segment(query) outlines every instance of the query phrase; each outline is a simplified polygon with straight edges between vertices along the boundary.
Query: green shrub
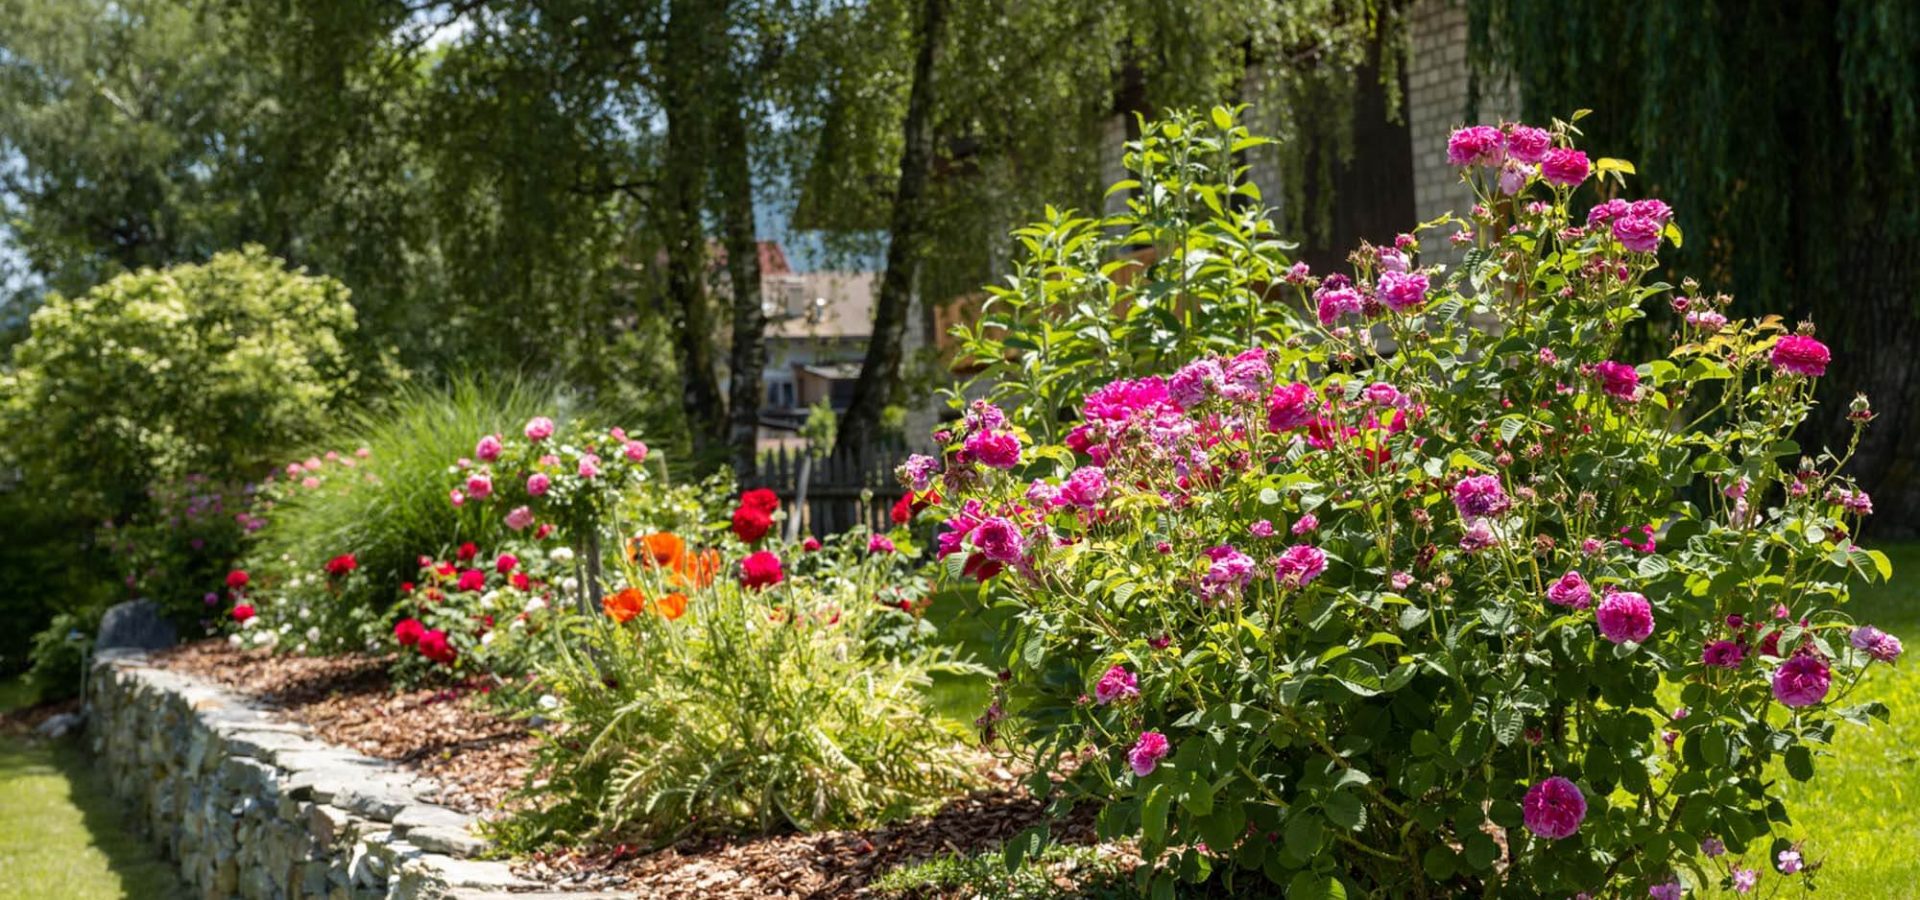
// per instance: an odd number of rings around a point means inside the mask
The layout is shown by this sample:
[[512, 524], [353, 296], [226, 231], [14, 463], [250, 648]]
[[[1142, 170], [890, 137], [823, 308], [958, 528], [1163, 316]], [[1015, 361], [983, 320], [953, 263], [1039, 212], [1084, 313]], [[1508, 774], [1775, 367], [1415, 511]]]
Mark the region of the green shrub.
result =
[[355, 319], [346, 288], [336, 281], [290, 269], [255, 245], [241, 251], [216, 254], [207, 263], [124, 274], [75, 298], [54, 294], [31, 317], [31, 334], [13, 349], [12, 370], [0, 377], [0, 420], [10, 437], [8, 452], [27, 474], [30, 486], [99, 517], [121, 516], [143, 508], [145, 490], [154, 482], [198, 473], [218, 480], [257, 477], [271, 460], [319, 436], [337, 412], [351, 405], [365, 386], [394, 376], [376, 357], [371, 370], [361, 373], [348, 346], [355, 339]]
[[[1288, 896], [1680, 896], [1767, 878], [1766, 892], [1813, 887], [1779, 778], [1816, 779], [1841, 723], [1866, 725], [1889, 711], [1853, 695], [1868, 667], [1894, 662], [1902, 646], [1848, 613], [1849, 587], [1892, 577], [1887, 557], [1852, 540], [1872, 503], [1842, 471], [1850, 453], [1803, 448], [1793, 440], [1831, 355], [1807, 325], [1727, 318], [1729, 299], [1658, 281], [1659, 249], [1682, 238], [1663, 202], [1605, 198], [1586, 216], [1573, 203], [1595, 181], [1619, 191], [1631, 166], [1578, 153], [1571, 125], [1468, 128], [1450, 147], [1479, 203], [1455, 236], [1471, 247], [1457, 272], [1427, 261], [1413, 236], [1353, 254], [1351, 272], [1315, 274], [1289, 265], [1234, 199], [1253, 197], [1223, 153], [1241, 141], [1226, 111], [1152, 125], [1128, 156], [1144, 187], [1112, 232], [1063, 217], [1024, 233], [1029, 257], [984, 313], [1005, 330], [969, 333], [971, 353], [1008, 378], [993, 389], [1013, 410], [978, 401], [947, 436], [943, 460], [913, 458], [902, 470], [917, 491], [942, 482], [946, 572], [1014, 612], [996, 648], [1011, 674], [982, 723], [1066, 778], [1058, 800], [1094, 803], [1103, 838], [1137, 837], [1157, 897], [1223, 872], [1285, 885]], [[1664, 358], [1627, 362], [1623, 334], [1658, 303], [1675, 311]], [[1144, 243], [1159, 259], [1123, 284], [1099, 261]], [[1857, 429], [1872, 419], [1864, 396], [1851, 406]]]
[[871, 891], [881, 896], [903, 900], [956, 897], [977, 900], [1135, 900], [1140, 896], [1127, 882], [1122, 865], [1095, 847], [1076, 847], [1055, 844], [1010, 871], [1001, 852], [967, 854], [949, 853], [889, 870], [870, 884]]

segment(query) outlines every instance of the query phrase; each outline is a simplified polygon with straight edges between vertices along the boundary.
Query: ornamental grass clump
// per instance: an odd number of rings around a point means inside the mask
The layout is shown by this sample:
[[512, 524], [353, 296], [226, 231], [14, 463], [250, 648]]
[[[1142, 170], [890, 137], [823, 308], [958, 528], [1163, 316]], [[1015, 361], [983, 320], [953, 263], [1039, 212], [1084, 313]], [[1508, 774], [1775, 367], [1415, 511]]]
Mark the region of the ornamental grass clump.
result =
[[[1457, 270], [1429, 260], [1415, 235], [1353, 253], [1351, 271], [1316, 273], [1283, 257], [1235, 154], [1258, 142], [1219, 110], [1151, 125], [1130, 151], [1129, 213], [1098, 222], [1061, 213], [1019, 234], [1027, 255], [961, 340], [988, 387], [939, 438], [943, 457], [912, 459], [900, 474], [916, 495], [938, 491], [944, 572], [1014, 611], [998, 646], [1009, 672], [979, 725], [1033, 754], [1036, 791], [1097, 806], [1103, 836], [1137, 836], [1157, 892], [1216, 875], [1287, 884], [1290, 896], [1666, 896], [1763, 879], [1812, 884], [1777, 777], [1811, 779], [1840, 722], [1864, 724], [1888, 711], [1849, 699], [1866, 670], [1898, 659], [1899, 642], [1847, 615], [1849, 584], [1889, 578], [1887, 558], [1853, 541], [1871, 500], [1841, 473], [1850, 453], [1804, 448], [1793, 439], [1831, 355], [1808, 324], [1730, 317], [1726, 299], [1658, 280], [1659, 249], [1683, 238], [1665, 203], [1628, 196], [1625, 162], [1586, 159], [1572, 124], [1479, 126], [1456, 133], [1448, 152], [1478, 200], [1469, 217], [1438, 222], [1466, 252]], [[1863, 397], [1852, 406], [1856, 437], [1872, 416]]]

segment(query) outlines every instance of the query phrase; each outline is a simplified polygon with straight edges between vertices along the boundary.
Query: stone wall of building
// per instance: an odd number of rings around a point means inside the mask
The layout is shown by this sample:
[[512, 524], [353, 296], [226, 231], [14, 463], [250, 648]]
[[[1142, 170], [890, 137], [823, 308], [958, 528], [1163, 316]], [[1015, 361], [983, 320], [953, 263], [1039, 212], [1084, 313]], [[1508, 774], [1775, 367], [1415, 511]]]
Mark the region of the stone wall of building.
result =
[[96, 662], [89, 681], [89, 740], [117, 795], [132, 808], [131, 820], [175, 862], [197, 896], [209, 898], [327, 898], [331, 900], [414, 900], [419, 897], [476, 900], [554, 896], [586, 898], [612, 895], [545, 893], [541, 884], [516, 877], [505, 863], [479, 860], [487, 845], [471, 832], [472, 817], [420, 800], [430, 786], [387, 763], [318, 741], [301, 725], [282, 722], [231, 691], [149, 665], [138, 652], [106, 651]]

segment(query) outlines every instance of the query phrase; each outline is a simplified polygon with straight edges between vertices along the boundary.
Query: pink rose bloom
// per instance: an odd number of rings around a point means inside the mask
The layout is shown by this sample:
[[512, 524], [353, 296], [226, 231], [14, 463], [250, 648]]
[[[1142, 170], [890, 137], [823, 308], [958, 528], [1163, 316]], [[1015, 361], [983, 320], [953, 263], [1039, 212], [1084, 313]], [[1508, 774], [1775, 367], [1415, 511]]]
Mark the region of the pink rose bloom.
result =
[[465, 495], [458, 489], [451, 489], [449, 495], [451, 505], [457, 508], [463, 506], [466, 501]]
[[1253, 348], [1236, 355], [1224, 369], [1223, 380], [1218, 389], [1221, 395], [1230, 401], [1243, 402], [1257, 400], [1273, 376], [1264, 348]]
[[1037, 508], [1053, 508], [1061, 504], [1060, 495], [1060, 489], [1044, 480], [1036, 478], [1030, 484], [1023, 497]]
[[1661, 241], [1662, 224], [1655, 219], [1634, 215], [1629, 215], [1614, 220], [1611, 227], [1613, 236], [1629, 251], [1640, 253], [1655, 253]]
[[1404, 312], [1419, 308], [1426, 300], [1430, 285], [1428, 276], [1422, 273], [1388, 271], [1379, 276], [1377, 292], [1382, 301], [1394, 311]]
[[1243, 589], [1251, 578], [1254, 568], [1254, 560], [1230, 545], [1220, 545], [1209, 549], [1206, 553], [1209, 563], [1207, 572], [1201, 577], [1201, 592], [1205, 598], [1211, 599]]
[[321, 483], [319, 479], [315, 477], [309, 476], [302, 479], [301, 483], [302, 487], [308, 490], [313, 490], [319, 488]]
[[1405, 395], [1392, 385], [1384, 382], [1376, 382], [1363, 389], [1362, 396], [1369, 402], [1382, 407], [1398, 407], [1406, 401]]
[[1508, 159], [1500, 166], [1497, 184], [1502, 195], [1511, 196], [1518, 194], [1525, 186], [1532, 173], [1532, 167], [1524, 165], [1513, 159]]
[[1477, 553], [1498, 545], [1498, 538], [1491, 526], [1485, 519], [1472, 519], [1464, 531], [1459, 543], [1460, 548], [1469, 553]]
[[468, 496], [474, 499], [484, 499], [492, 494], [492, 483], [490, 477], [484, 474], [473, 474], [466, 480], [466, 488]]
[[1544, 129], [1523, 125], [1513, 125], [1506, 136], [1506, 147], [1508, 155], [1522, 163], [1537, 164], [1544, 160], [1551, 146], [1551, 135]]
[[1325, 553], [1315, 546], [1300, 544], [1289, 547], [1274, 563], [1275, 577], [1284, 586], [1303, 587], [1319, 577], [1326, 570], [1327, 562]]
[[1115, 423], [1129, 420], [1141, 413], [1155, 414], [1169, 405], [1170, 399], [1166, 380], [1157, 376], [1129, 380], [1116, 380], [1090, 393], [1082, 403], [1082, 415], [1086, 421]]
[[1587, 804], [1579, 787], [1565, 777], [1553, 776], [1533, 785], [1526, 793], [1523, 805], [1523, 821], [1528, 830], [1540, 837], [1552, 840], [1565, 839], [1577, 832], [1587, 812]]
[[498, 461], [503, 452], [503, 445], [496, 435], [486, 435], [481, 438], [476, 445], [474, 453], [475, 457], [486, 462]]
[[529, 495], [536, 497], [544, 496], [549, 490], [551, 486], [551, 479], [545, 473], [536, 473], [528, 477], [526, 484], [526, 490]]
[[1683, 900], [1684, 886], [1678, 880], [1671, 880], [1667, 882], [1652, 885], [1648, 890], [1649, 900]]
[[551, 419], [544, 417], [534, 417], [527, 422], [524, 428], [524, 435], [528, 440], [536, 442], [543, 441], [553, 434], [555, 427]]
[[1510, 508], [1510, 498], [1505, 494], [1498, 476], [1490, 474], [1465, 477], [1454, 486], [1453, 499], [1459, 513], [1465, 518], [1476, 518], [1500, 514]]
[[505, 524], [512, 530], [520, 532], [534, 523], [535, 517], [529, 507], [523, 505], [515, 508], [509, 512], [505, 518]]
[[1577, 570], [1570, 570], [1554, 583], [1549, 586], [1546, 593], [1549, 601], [1557, 605], [1583, 610], [1590, 606], [1592, 594], [1589, 585]]
[[496, 571], [503, 575], [511, 572], [518, 566], [519, 562], [517, 557], [508, 553], [502, 553], [497, 558], [495, 564]]
[[1311, 387], [1304, 383], [1295, 382], [1283, 385], [1277, 385], [1269, 396], [1267, 403], [1268, 416], [1267, 420], [1268, 430], [1275, 432], [1284, 432], [1304, 426], [1313, 419], [1315, 395]]
[[1156, 731], [1149, 731], [1141, 734], [1127, 755], [1129, 765], [1137, 777], [1147, 777], [1155, 771], [1160, 760], [1166, 757], [1170, 751], [1170, 744], [1164, 735]]
[[1094, 695], [1096, 702], [1103, 705], [1139, 696], [1137, 677], [1122, 666], [1115, 665], [1105, 672], [1096, 684]]
[[940, 474], [940, 462], [932, 457], [921, 454], [912, 454], [896, 471], [896, 477], [916, 494], [925, 493], [932, 485], [933, 479]]
[[309, 471], [318, 471], [324, 466], [323, 462], [317, 457], [309, 457], [303, 464], [305, 469]]
[[1872, 626], [1862, 626], [1851, 631], [1850, 640], [1852, 646], [1865, 652], [1875, 660], [1888, 663], [1894, 663], [1903, 651], [1902, 642], [1895, 636], [1884, 632]]
[[485, 585], [485, 573], [476, 569], [465, 569], [459, 574], [456, 586], [457, 590], [464, 592], [477, 592], [483, 590]]
[[1483, 125], [1463, 128], [1455, 131], [1450, 135], [1447, 151], [1448, 161], [1452, 166], [1465, 166], [1476, 165], [1493, 166], [1499, 162], [1502, 152], [1503, 136], [1498, 128]]
[[623, 447], [624, 455], [631, 461], [635, 463], [643, 463], [649, 454], [649, 448], [643, 441], [631, 440], [625, 443]]
[[965, 448], [970, 456], [988, 467], [1005, 470], [1013, 468], [1020, 463], [1021, 447], [1017, 437], [1008, 432], [978, 431], [969, 435], [965, 442]]
[[1830, 352], [1826, 345], [1813, 338], [1796, 334], [1781, 337], [1771, 350], [1770, 361], [1776, 370], [1811, 377], [1823, 376], [1830, 361]]
[[1225, 374], [1218, 362], [1212, 359], [1201, 359], [1189, 363], [1176, 372], [1168, 384], [1170, 399], [1184, 409], [1193, 409], [1203, 404], [1225, 379]]
[[1707, 643], [1703, 649], [1702, 658], [1703, 664], [1710, 667], [1731, 669], [1739, 666], [1744, 658], [1744, 650], [1739, 643], [1728, 640], [1718, 640]]
[[600, 465], [601, 461], [597, 455], [591, 454], [585, 454], [580, 459], [578, 465], [578, 475], [583, 479], [592, 479], [600, 476]]
[[1010, 520], [1000, 515], [984, 519], [972, 532], [971, 541], [989, 560], [1005, 564], [1017, 563], [1023, 559], [1026, 549], [1025, 538], [1019, 527]]
[[1830, 673], [1828, 665], [1815, 656], [1805, 654], [1793, 656], [1775, 670], [1772, 681], [1772, 691], [1775, 698], [1785, 706], [1798, 708], [1813, 705], [1823, 700], [1828, 692], [1830, 684]]
[[1275, 533], [1275, 529], [1271, 521], [1263, 519], [1252, 524], [1249, 529], [1249, 533], [1254, 536], [1263, 538], [1270, 537]]
[[1060, 503], [1088, 510], [1093, 510], [1108, 493], [1109, 485], [1103, 468], [1096, 466], [1082, 466], [1073, 471], [1057, 493], [1057, 498]]
[[1636, 399], [1639, 382], [1639, 376], [1635, 367], [1622, 363], [1609, 360], [1597, 364], [1594, 370], [1600, 382], [1603, 391], [1613, 398], [1627, 402], [1632, 402]]
[[1657, 199], [1645, 199], [1633, 202], [1629, 206], [1629, 214], [1635, 217], [1641, 217], [1651, 219], [1663, 226], [1672, 220], [1672, 210], [1666, 203]]
[[1608, 224], [1629, 214], [1630, 204], [1624, 200], [1616, 198], [1594, 206], [1588, 213], [1587, 224], [1590, 229], [1603, 224]]
[[1316, 516], [1310, 513], [1305, 513], [1290, 528], [1291, 533], [1296, 536], [1304, 535], [1318, 528], [1319, 522]]
[[890, 554], [895, 553], [897, 549], [894, 543], [884, 535], [875, 534], [870, 536], [868, 547], [868, 552], [878, 554]]
[[1713, 310], [1694, 310], [1686, 313], [1684, 320], [1688, 325], [1709, 333], [1716, 333], [1725, 327], [1728, 321], [1725, 315]]
[[1410, 260], [1402, 250], [1395, 248], [1379, 248], [1376, 253], [1376, 258], [1382, 271], [1404, 273], [1410, 271]]
[[1758, 874], [1757, 869], [1735, 866], [1731, 872], [1731, 878], [1732, 886], [1736, 893], [1745, 894], [1749, 893], [1757, 886]]
[[1541, 173], [1543, 178], [1550, 183], [1570, 187], [1580, 184], [1587, 178], [1590, 170], [1589, 159], [1583, 151], [1562, 148], [1548, 151], [1541, 163]]
[[1330, 281], [1315, 292], [1318, 319], [1323, 326], [1332, 326], [1342, 315], [1360, 315], [1364, 312], [1365, 301], [1360, 292], [1349, 285], [1334, 283]]
[[1631, 592], [1615, 592], [1607, 595], [1595, 610], [1597, 625], [1604, 638], [1617, 644], [1629, 642], [1642, 643], [1651, 635], [1655, 628], [1650, 603], [1643, 595]]

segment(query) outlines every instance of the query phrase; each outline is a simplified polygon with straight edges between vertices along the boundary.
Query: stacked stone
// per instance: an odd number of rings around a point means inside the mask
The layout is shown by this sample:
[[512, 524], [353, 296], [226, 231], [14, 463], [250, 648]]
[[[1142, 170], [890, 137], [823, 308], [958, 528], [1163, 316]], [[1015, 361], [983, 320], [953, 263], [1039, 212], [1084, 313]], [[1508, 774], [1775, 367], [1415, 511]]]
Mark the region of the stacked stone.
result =
[[378, 760], [318, 741], [304, 726], [279, 721], [235, 693], [149, 665], [138, 652], [103, 652], [91, 674], [89, 726], [92, 746], [117, 795], [132, 806], [134, 820], [180, 868], [183, 878], [205, 898], [376, 900], [526, 896], [542, 885], [514, 876], [505, 863], [478, 860], [488, 846], [472, 833], [473, 817], [423, 800], [436, 786]]

